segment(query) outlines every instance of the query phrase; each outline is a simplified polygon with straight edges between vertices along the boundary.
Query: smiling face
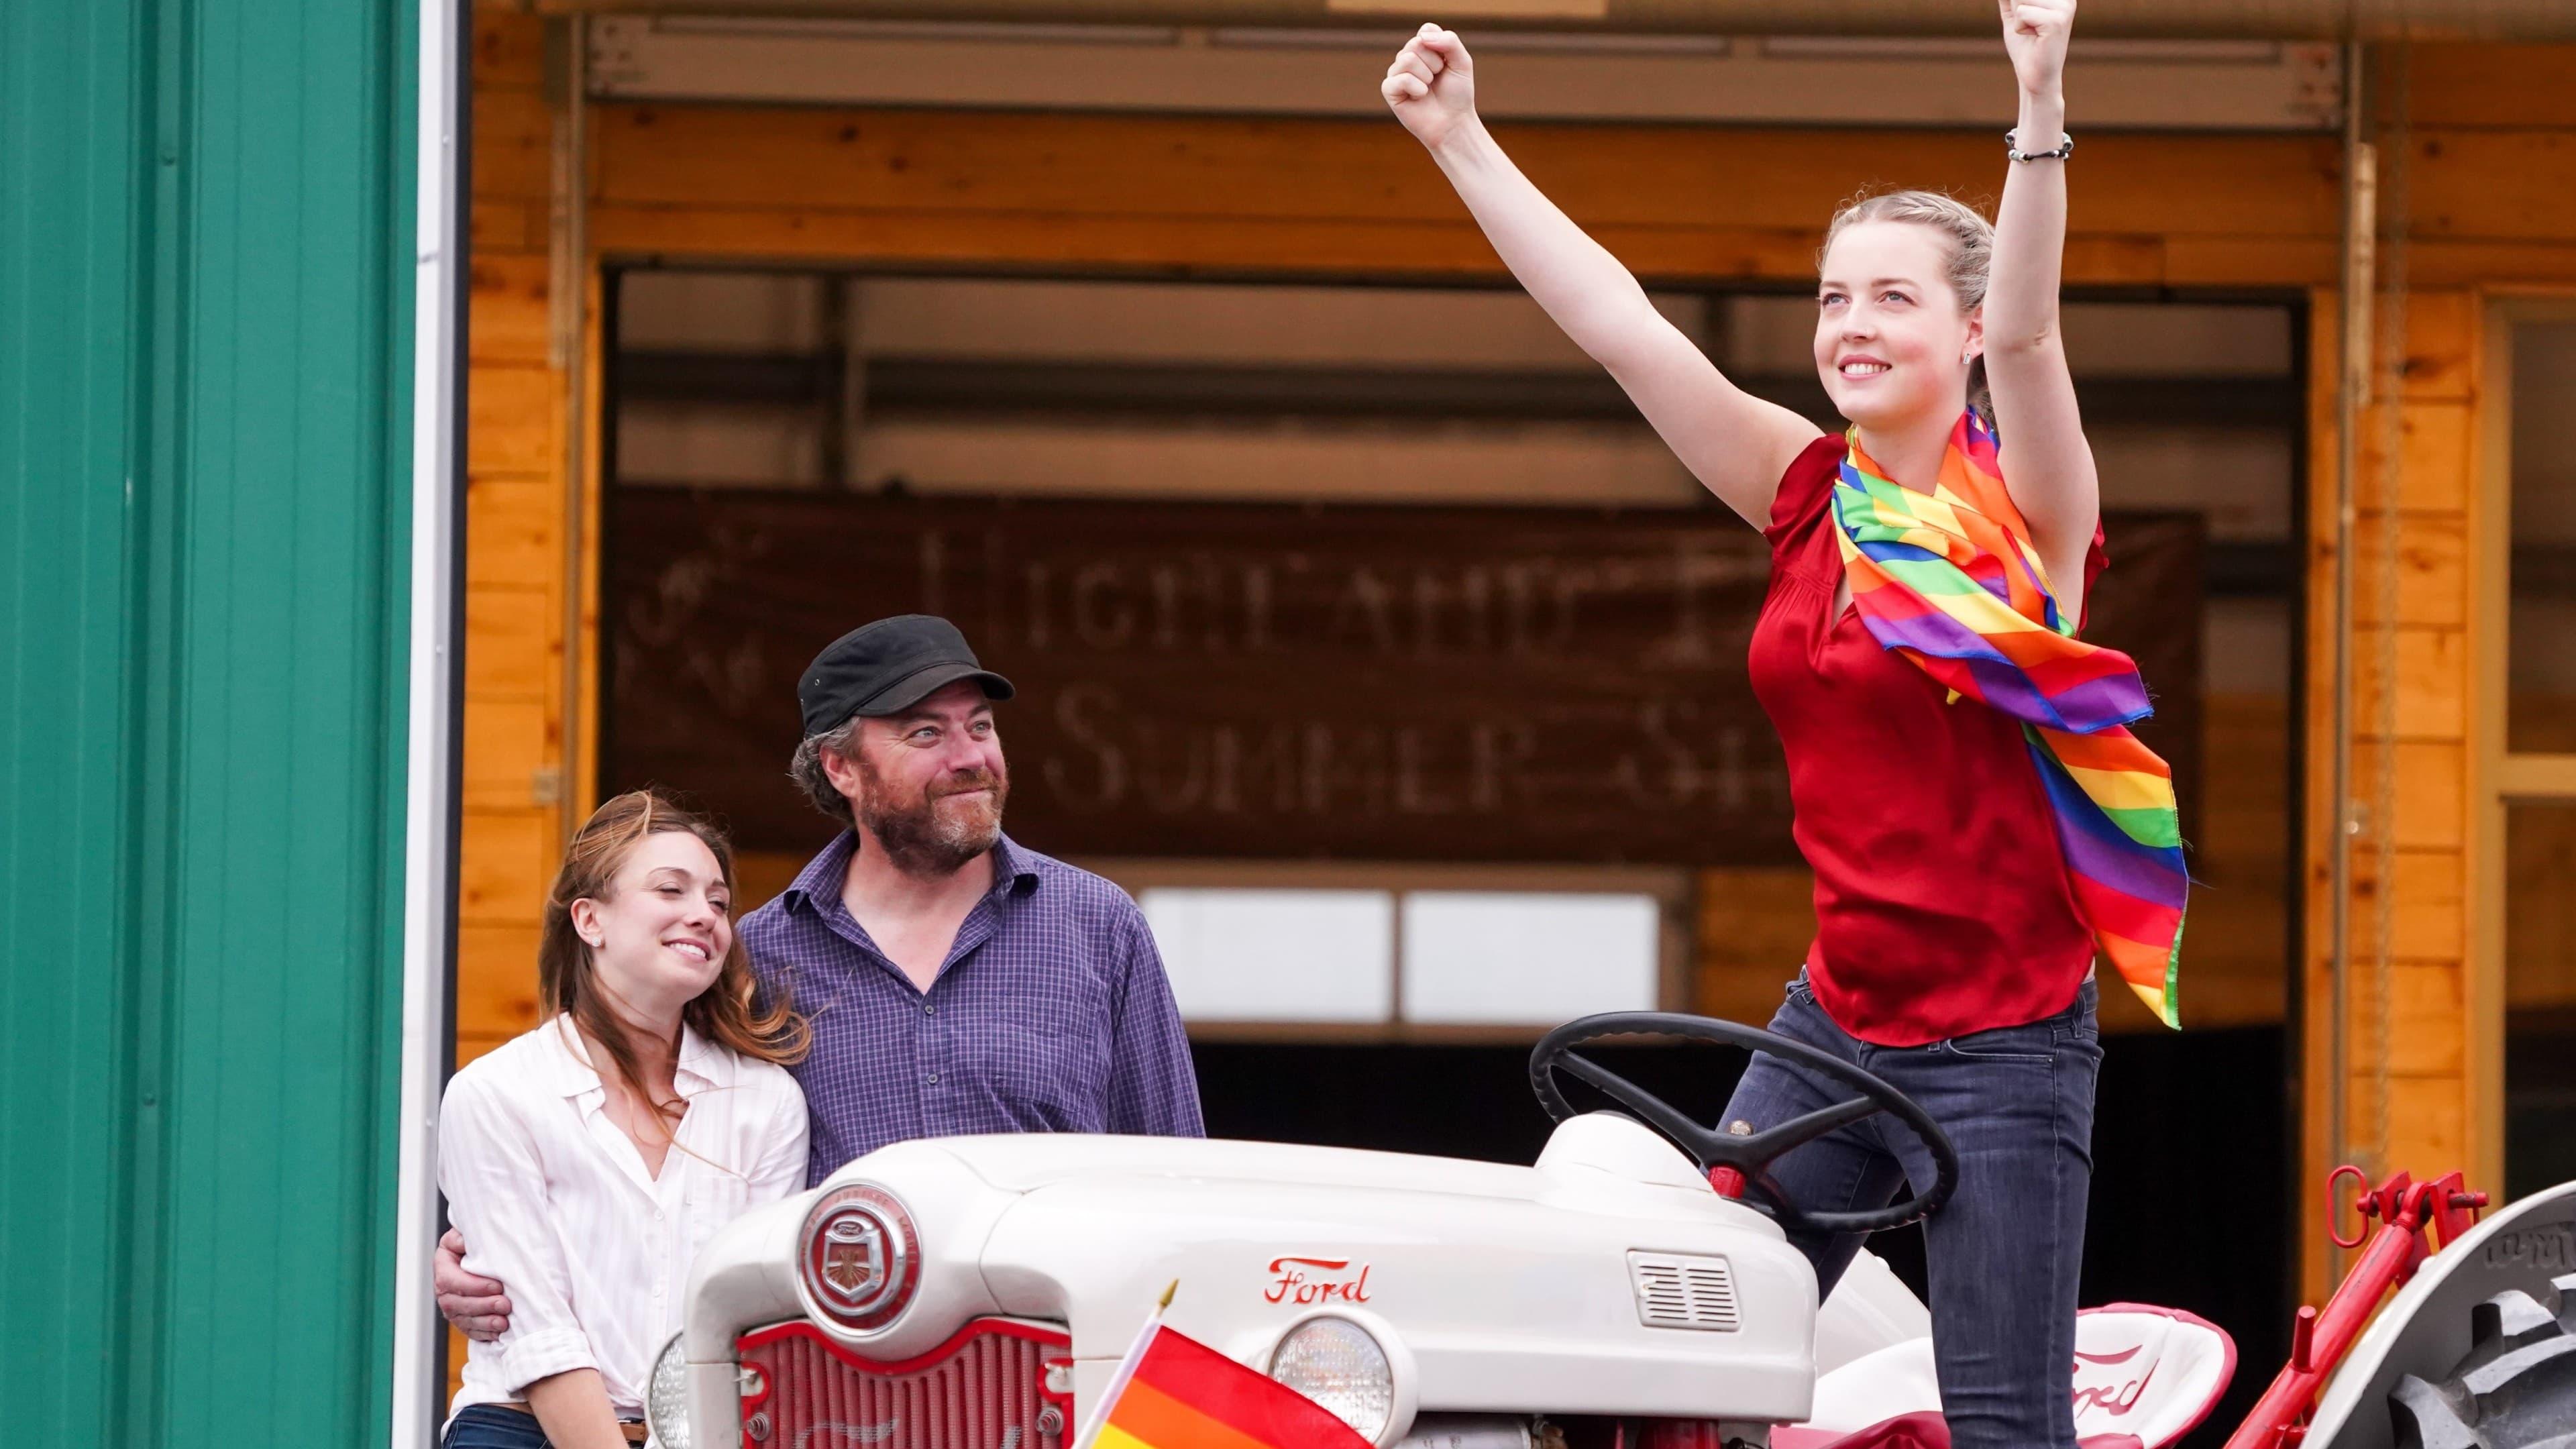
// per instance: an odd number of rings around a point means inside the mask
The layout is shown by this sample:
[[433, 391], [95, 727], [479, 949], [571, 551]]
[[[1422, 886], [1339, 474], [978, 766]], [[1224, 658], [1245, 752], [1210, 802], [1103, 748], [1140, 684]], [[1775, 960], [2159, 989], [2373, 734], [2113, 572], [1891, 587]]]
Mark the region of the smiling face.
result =
[[865, 719], [850, 756], [827, 756], [824, 763], [832, 783], [850, 804], [857, 824], [903, 869], [918, 874], [948, 874], [992, 847], [997, 840], [1008, 792], [1008, 776], [989, 701], [974, 681], [960, 681], [941, 688], [901, 715]]
[[674, 829], [649, 833], [629, 851], [604, 894], [570, 903], [572, 925], [590, 951], [595, 978], [608, 999], [652, 1020], [671, 1015], [714, 983], [733, 944], [730, 889], [714, 852], [692, 832]]
[[1971, 359], [1982, 349], [1982, 323], [1977, 312], [1963, 312], [1948, 276], [1951, 258], [1943, 235], [1928, 226], [1909, 222], [1871, 221], [1851, 224], [1836, 234], [1821, 263], [1814, 349], [1819, 375], [1834, 406], [1846, 418], [1866, 429], [1894, 429], [1923, 421], [1955, 419], [1965, 405]]

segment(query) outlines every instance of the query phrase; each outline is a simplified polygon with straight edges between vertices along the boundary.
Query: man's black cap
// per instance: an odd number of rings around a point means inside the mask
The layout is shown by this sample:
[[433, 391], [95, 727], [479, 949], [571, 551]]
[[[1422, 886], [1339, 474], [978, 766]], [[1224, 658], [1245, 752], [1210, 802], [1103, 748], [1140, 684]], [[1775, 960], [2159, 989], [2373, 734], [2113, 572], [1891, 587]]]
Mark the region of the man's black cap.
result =
[[1006, 678], [983, 669], [958, 628], [943, 618], [914, 614], [881, 619], [848, 632], [822, 650], [801, 676], [798, 691], [805, 733], [810, 736], [834, 730], [854, 716], [883, 717], [904, 711], [940, 688], [962, 679], [974, 679], [992, 701], [1011, 699], [1015, 689]]

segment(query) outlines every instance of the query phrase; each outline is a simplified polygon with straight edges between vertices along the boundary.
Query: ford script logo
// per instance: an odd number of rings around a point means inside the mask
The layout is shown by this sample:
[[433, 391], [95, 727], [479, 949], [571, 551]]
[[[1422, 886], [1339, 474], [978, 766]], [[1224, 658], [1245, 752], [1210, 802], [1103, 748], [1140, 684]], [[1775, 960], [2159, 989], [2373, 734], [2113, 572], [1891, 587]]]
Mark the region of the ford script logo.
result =
[[1266, 1302], [1277, 1304], [1311, 1305], [1326, 1302], [1367, 1303], [1370, 1265], [1361, 1262], [1354, 1267], [1350, 1260], [1306, 1257], [1283, 1257], [1273, 1260], [1267, 1268], [1273, 1278], [1263, 1296]]

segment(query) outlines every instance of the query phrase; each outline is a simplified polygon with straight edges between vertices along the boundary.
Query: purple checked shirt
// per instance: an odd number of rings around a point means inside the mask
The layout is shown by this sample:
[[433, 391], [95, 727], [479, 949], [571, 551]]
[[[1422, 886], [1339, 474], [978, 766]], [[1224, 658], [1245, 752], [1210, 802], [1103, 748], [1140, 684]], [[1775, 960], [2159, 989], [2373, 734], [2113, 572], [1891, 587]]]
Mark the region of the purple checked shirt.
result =
[[846, 830], [780, 896], [744, 917], [739, 932], [764, 990], [784, 989], [813, 1026], [812, 1050], [792, 1071], [805, 1095], [811, 1117], [808, 1186], [880, 1145], [921, 1137], [1025, 1131], [1204, 1136], [1189, 1047], [1158, 953], [1139, 908], [1121, 889], [1102, 878], [1000, 838], [993, 849], [994, 888], [969, 911], [929, 991], [918, 990], [847, 911], [841, 891], [858, 837]]

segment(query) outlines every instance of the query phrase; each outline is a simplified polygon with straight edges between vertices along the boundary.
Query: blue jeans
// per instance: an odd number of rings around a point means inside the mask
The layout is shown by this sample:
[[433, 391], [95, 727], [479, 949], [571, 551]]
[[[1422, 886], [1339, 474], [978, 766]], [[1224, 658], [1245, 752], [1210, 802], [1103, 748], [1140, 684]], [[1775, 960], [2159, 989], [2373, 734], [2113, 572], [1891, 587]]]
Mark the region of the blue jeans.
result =
[[[2067, 1010], [2037, 1021], [1900, 1049], [1865, 1043], [1842, 1031], [1817, 1003], [1802, 972], [1768, 1028], [1868, 1069], [1919, 1104], [1948, 1133], [1960, 1160], [1954, 1196], [1924, 1223], [1936, 1367], [1952, 1444], [1958, 1449], [2074, 1449], [2071, 1400], [2075, 1315], [2089, 1187], [2095, 1087], [2100, 1065], [2095, 984], [2088, 978]], [[1890, 1204], [1901, 1185], [1933, 1182], [1932, 1156], [1897, 1119], [1881, 1113], [1794, 1149], [1772, 1165], [1773, 1178], [1802, 1210], [1869, 1210]], [[1853, 1095], [1849, 1088], [1765, 1053], [1755, 1054], [1723, 1118], [1762, 1129]], [[1791, 1234], [1791, 1240], [1813, 1263], [1821, 1295], [1829, 1293], [1860, 1247], [1863, 1234]]]
[[532, 1414], [485, 1404], [474, 1404], [459, 1412], [448, 1425], [442, 1441], [442, 1449], [550, 1449], [550, 1443]]

